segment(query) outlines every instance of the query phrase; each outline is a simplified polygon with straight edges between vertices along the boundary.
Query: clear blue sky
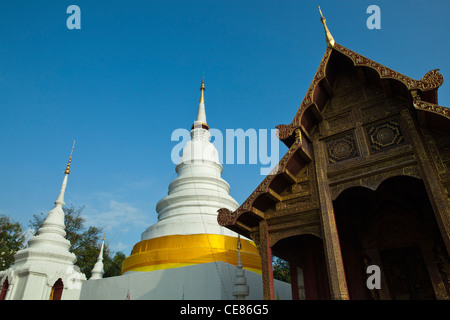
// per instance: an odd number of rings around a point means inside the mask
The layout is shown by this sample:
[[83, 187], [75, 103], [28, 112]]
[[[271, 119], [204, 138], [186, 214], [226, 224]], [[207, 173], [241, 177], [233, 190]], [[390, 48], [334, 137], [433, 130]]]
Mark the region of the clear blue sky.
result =
[[[432, 69], [439, 68], [444, 77], [450, 78], [449, 1], [392, 1], [378, 0], [304, 1], [264, 0], [165, 1], [81, 0], [12, 1], [0, 0], [0, 212], [27, 226], [34, 213], [49, 212], [59, 192], [73, 139], [77, 138], [66, 195], [66, 205], [83, 206], [88, 223], [107, 228], [107, 241], [112, 249], [128, 254], [144, 230], [156, 220], [155, 203], [167, 194], [168, 183], [177, 176], [169, 154], [176, 143], [171, 141], [172, 131], [178, 128], [189, 129], [196, 116], [201, 78], [205, 72], [207, 117], [210, 127], [220, 129], [272, 129], [277, 125], [290, 123], [312, 80], [326, 47], [317, 7], [319, 3], [336, 42], [417, 80]], [[223, 176], [231, 186], [231, 194], [241, 204], [264, 177], [259, 175], [260, 165], [225, 165]], [[81, 8], [81, 30], [68, 30], [66, 8], [73, 3]], [[368, 30], [366, 8], [373, 3], [381, 8], [381, 30]], [[439, 105], [450, 107], [449, 83], [445, 82], [439, 90]], [[280, 144], [280, 155], [285, 154], [286, 148]]]

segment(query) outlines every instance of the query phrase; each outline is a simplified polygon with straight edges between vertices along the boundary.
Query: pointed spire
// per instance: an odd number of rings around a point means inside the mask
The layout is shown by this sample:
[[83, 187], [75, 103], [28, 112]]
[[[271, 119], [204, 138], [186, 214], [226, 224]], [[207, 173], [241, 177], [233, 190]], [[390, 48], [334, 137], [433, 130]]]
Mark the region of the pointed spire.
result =
[[238, 249], [238, 263], [236, 267], [235, 274], [235, 280], [234, 284], [233, 291], [232, 293], [236, 300], [245, 300], [246, 296], [250, 295], [249, 294], [249, 286], [247, 285], [247, 281], [245, 276], [245, 272], [241, 263], [240, 254], [242, 247], [240, 240], [240, 236], [238, 233], [237, 251]]
[[205, 109], [204, 96], [205, 87], [204, 80], [204, 74], [203, 76], [201, 86], [200, 88], [201, 92], [199, 103], [198, 111], [197, 115], [196, 120], [193, 125], [192, 128], [198, 128], [209, 129], [209, 128], [208, 124], [207, 126]]
[[201, 94], [199, 103], [203, 103], [204, 105], [204, 92], [205, 88], [204, 81], [204, 75], [203, 73], [202, 81], [200, 89], [201, 90]]
[[70, 174], [70, 170], [71, 160], [75, 144], [76, 140], [75, 138], [74, 140], [71, 152], [66, 169], [64, 173], [66, 174]]
[[334, 39], [331, 34], [326, 24], [326, 20], [324, 17], [320, 8], [320, 6], [318, 6], [321, 17], [321, 21], [324, 27], [326, 39], [327, 46], [331, 48], [334, 47], [335, 42]]
[[91, 273], [92, 275], [90, 279], [90, 280], [101, 279], [103, 278], [104, 271], [103, 264], [103, 255], [105, 236], [106, 232], [105, 231], [103, 238], [99, 255], [96, 263], [93, 268]]
[[71, 160], [76, 140], [75, 138], [74, 140], [68, 163], [66, 167], [65, 174], [62, 185], [60, 193], [56, 201], [54, 202], [56, 206], [60, 206], [61, 207], [65, 205], [64, 198], [65, 191], [67, 183], [67, 178], [69, 173], [70, 175], [70, 170]]

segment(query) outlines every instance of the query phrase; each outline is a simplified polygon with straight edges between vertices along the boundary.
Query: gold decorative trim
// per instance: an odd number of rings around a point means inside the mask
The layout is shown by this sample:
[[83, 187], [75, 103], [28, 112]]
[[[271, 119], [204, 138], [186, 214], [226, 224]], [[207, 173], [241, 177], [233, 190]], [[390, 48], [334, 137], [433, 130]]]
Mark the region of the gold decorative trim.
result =
[[417, 99], [413, 101], [413, 104], [416, 109], [433, 113], [443, 116], [448, 119], [450, 119], [450, 109], [439, 105], [423, 101]]
[[[238, 254], [236, 246], [238, 239], [234, 237], [214, 234], [195, 234], [191, 235], [170, 235], [141, 241], [133, 247], [132, 254], [123, 261], [122, 268], [122, 272], [133, 271], [149, 271], [191, 265], [221, 261], [232, 264], [237, 265], [238, 259]], [[254, 270], [261, 269], [261, 263], [258, 251], [254, 243], [248, 240], [241, 239], [241, 257], [244, 267]]]
[[444, 78], [442, 74], [437, 71], [440, 69], [435, 69], [427, 72], [421, 80], [415, 80], [389, 68], [383, 65], [361, 55], [341, 45], [337, 44], [333, 47], [339, 52], [350, 58], [355, 66], [364, 66], [369, 67], [376, 71], [379, 74], [380, 78], [389, 78], [397, 80], [401, 82], [406, 86], [408, 90], [418, 89], [424, 91], [432, 90], [439, 88], [443, 84]]
[[[442, 74], [438, 72], [440, 69], [435, 69], [428, 72], [423, 76], [421, 80], [415, 80], [361, 55], [337, 43], [335, 43], [333, 47], [327, 47], [318, 69], [296, 114], [290, 125], [280, 125], [276, 127], [280, 130], [279, 135], [280, 139], [284, 140], [291, 136], [297, 127], [298, 128], [301, 124], [303, 115], [307, 108], [314, 104], [313, 94], [320, 81], [326, 77], [325, 71], [333, 49], [349, 57], [355, 66], [364, 66], [375, 70], [382, 79], [392, 79], [397, 80], [404, 84], [408, 90], [416, 90], [427, 91], [439, 88], [444, 83], [444, 78]], [[448, 112], [440, 112], [440, 109], [437, 113], [443, 114], [448, 117]], [[430, 106], [426, 108], [432, 109]]]

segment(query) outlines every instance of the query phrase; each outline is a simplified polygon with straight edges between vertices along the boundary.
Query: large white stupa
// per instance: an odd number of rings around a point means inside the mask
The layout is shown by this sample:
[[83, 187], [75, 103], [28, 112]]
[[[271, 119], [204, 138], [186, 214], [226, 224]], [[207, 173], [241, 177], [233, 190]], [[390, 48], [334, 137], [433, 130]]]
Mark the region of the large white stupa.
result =
[[[239, 205], [230, 195], [230, 186], [221, 176], [223, 168], [219, 161], [218, 151], [210, 141], [211, 136], [206, 119], [204, 93], [205, 87], [203, 78], [201, 86], [201, 92], [197, 116], [190, 133], [191, 138], [183, 149], [180, 163], [176, 166], [177, 178], [170, 183], [168, 195], [157, 203], [158, 222], [150, 226], [142, 233], [141, 241], [134, 246], [132, 253], [123, 263], [122, 273], [150, 271], [221, 261], [237, 265], [237, 234], [217, 224], [217, 210], [224, 207], [234, 211]], [[260, 256], [254, 243], [247, 239], [242, 239], [241, 257], [244, 268], [258, 272], [261, 270]]]
[[[184, 147], [180, 161], [176, 167], [177, 177], [169, 185], [168, 195], [158, 202], [156, 206], [158, 221], [143, 232], [140, 241], [133, 248], [131, 255], [123, 261], [121, 276], [105, 278], [94, 278], [83, 283], [80, 299], [86, 300], [157, 299], [185, 300], [230, 299], [262, 299], [261, 261], [258, 250], [253, 242], [248, 239], [239, 239], [238, 234], [220, 226], [217, 222], [217, 210], [221, 208], [236, 209], [239, 205], [230, 195], [230, 187], [226, 181], [221, 178], [222, 170], [217, 150], [210, 141], [209, 127], [206, 120], [204, 93], [205, 87], [202, 79], [201, 92], [197, 116], [190, 133], [191, 138]], [[291, 288], [290, 284], [274, 280], [279, 298], [284, 299], [291, 299]]]

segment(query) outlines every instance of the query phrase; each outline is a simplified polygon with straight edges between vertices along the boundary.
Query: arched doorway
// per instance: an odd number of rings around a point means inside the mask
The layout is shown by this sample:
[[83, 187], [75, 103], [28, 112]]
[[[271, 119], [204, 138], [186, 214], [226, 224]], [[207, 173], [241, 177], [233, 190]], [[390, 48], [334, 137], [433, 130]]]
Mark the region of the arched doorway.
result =
[[51, 290], [50, 296], [49, 300], [61, 300], [63, 289], [64, 287], [63, 282], [61, 278], [59, 278], [54, 284]]
[[[360, 187], [350, 188], [343, 192], [333, 203], [350, 299], [379, 299], [410, 300], [419, 299], [423, 300], [440, 299], [449, 299], [447, 276], [441, 270], [436, 252], [444, 246], [426, 190], [422, 181], [413, 177], [399, 176], [385, 180], [375, 191]], [[367, 275], [366, 270], [369, 265], [376, 265], [380, 267], [381, 273], [381, 290], [369, 290], [366, 286]], [[441, 258], [447, 265], [449, 260], [441, 249]]]
[[9, 283], [8, 278], [7, 276], [2, 285], [2, 288], [0, 294], [0, 300], [4, 300], [6, 299], [6, 295], [9, 287]]
[[[330, 294], [328, 278], [325, 259], [323, 241], [319, 237], [309, 234], [302, 234], [304, 235], [293, 236], [282, 239], [276, 242], [272, 247], [272, 254], [289, 262], [291, 278], [292, 296], [294, 300], [298, 299], [303, 296], [307, 300], [330, 300]], [[304, 288], [299, 288], [299, 283], [303, 283]]]

